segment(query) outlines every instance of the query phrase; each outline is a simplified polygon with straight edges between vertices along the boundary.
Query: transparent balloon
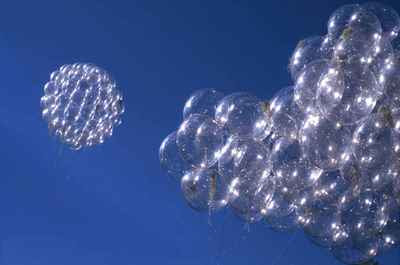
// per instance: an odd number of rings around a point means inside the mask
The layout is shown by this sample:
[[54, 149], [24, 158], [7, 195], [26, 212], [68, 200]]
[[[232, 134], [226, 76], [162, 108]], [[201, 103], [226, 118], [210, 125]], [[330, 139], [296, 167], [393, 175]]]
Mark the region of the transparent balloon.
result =
[[364, 242], [362, 244], [358, 244], [354, 242], [350, 239], [344, 243], [338, 246], [332, 247], [332, 252], [335, 257], [342, 262], [346, 264], [362, 264], [367, 262], [373, 259], [378, 254], [379, 246], [378, 238], [374, 238]]
[[[226, 182], [230, 182], [237, 178], [241, 179], [246, 178], [259, 176], [263, 174], [265, 170], [269, 168], [269, 151], [265, 145], [250, 138], [229, 137], [225, 145], [221, 150], [221, 154], [218, 163], [218, 170], [222, 177]], [[252, 174], [255, 176], [250, 176]]]
[[385, 92], [384, 79], [381, 78], [385, 77], [392, 66], [395, 57], [395, 53], [391, 43], [388, 39], [384, 38], [380, 38], [371, 48], [367, 56], [360, 59], [361, 62], [364, 66], [369, 68], [374, 74], [380, 86], [380, 91]]
[[265, 209], [272, 199], [272, 195], [274, 191], [274, 183], [270, 177], [270, 171], [267, 167], [262, 171], [256, 168], [252, 170], [244, 176], [235, 178], [231, 183], [229, 188], [230, 200], [230, 204], [235, 214], [247, 222], [251, 223], [256, 222], [262, 219], [265, 212]]
[[362, 39], [365, 43], [369, 42], [373, 42], [376, 38], [382, 34], [382, 29], [381, 24], [377, 16], [361, 6], [356, 4], [352, 4], [350, 5], [346, 5], [341, 7], [334, 12], [330, 18], [328, 24], [328, 33], [332, 38], [346, 40], [352, 40]]
[[181, 188], [185, 199], [190, 206], [192, 208], [198, 211], [202, 211], [206, 210], [213, 211], [218, 210], [226, 206], [227, 202], [227, 186], [222, 185], [222, 184], [216, 170], [212, 169], [201, 168], [190, 171], [183, 176], [181, 180]]
[[381, 96], [380, 86], [376, 80], [374, 75], [370, 70], [361, 68], [357, 64], [343, 65], [338, 65], [329, 67], [320, 79], [317, 94], [317, 104], [320, 111], [326, 118], [331, 119], [345, 125], [355, 124], [368, 116], [373, 110], [377, 101]]
[[176, 130], [165, 138], [162, 143], [159, 150], [159, 156], [161, 167], [171, 176], [177, 180], [180, 180], [184, 173], [190, 169], [189, 164], [183, 160], [176, 142], [177, 134]]
[[274, 192], [268, 202], [265, 206], [262, 211], [265, 220], [269, 227], [275, 230], [280, 231], [285, 231], [297, 228], [298, 224], [296, 219], [297, 217], [295, 211], [296, 208], [293, 202], [288, 199], [286, 195], [288, 194], [289, 190], [278, 182], [275, 182], [275, 187]]
[[293, 81], [297, 79], [299, 75], [309, 63], [318, 60], [328, 58], [328, 54], [323, 48], [325, 39], [319, 35], [314, 37], [310, 37], [300, 41], [297, 45], [290, 59], [289, 68]]
[[192, 114], [200, 114], [207, 115], [214, 118], [216, 108], [218, 103], [224, 96], [222, 93], [214, 89], [202, 89], [194, 92], [185, 103], [183, 113], [183, 119], [187, 119]]
[[333, 208], [325, 207], [323, 208], [317, 208], [312, 210], [314, 211], [309, 212], [309, 220], [304, 226], [304, 230], [312, 242], [323, 247], [329, 247], [337, 246], [343, 243], [349, 236], [345, 228], [341, 222], [341, 214], [340, 210]]
[[282, 186], [290, 190], [296, 190], [303, 189], [308, 186], [312, 185], [316, 179], [312, 178], [312, 174], [313, 167], [307, 158], [303, 156], [300, 144], [297, 140], [282, 137], [276, 141], [273, 147], [270, 158], [272, 168], [276, 181], [282, 184]]
[[372, 13], [378, 18], [381, 24], [383, 36], [389, 38], [389, 39], [393, 39], [397, 37], [400, 30], [400, 19], [399, 15], [394, 9], [389, 6], [376, 2], [369, 2], [364, 4], [363, 3], [363, 8]]
[[360, 5], [356, 4], [350, 4], [342, 6], [333, 12], [328, 21], [328, 33], [331, 38], [338, 39], [341, 35], [346, 27], [347, 27], [352, 16], [360, 9]]
[[329, 64], [328, 60], [317, 60], [312, 62], [305, 67], [303, 71], [301, 71], [296, 81], [294, 88], [294, 100], [297, 105], [303, 112], [307, 112], [315, 108], [316, 104], [316, 97], [318, 85], [318, 81], [320, 80], [321, 76], [325, 71]]
[[351, 143], [351, 137], [352, 133], [350, 129], [344, 126], [339, 122], [324, 118], [319, 112], [314, 112], [307, 115], [300, 130], [299, 135], [300, 143], [305, 156], [318, 167], [325, 170], [330, 170], [339, 169], [350, 159], [351, 151], [349, 147]]
[[250, 94], [244, 93], [234, 93], [222, 99], [219, 103], [216, 110], [215, 119], [222, 126], [231, 134], [235, 134], [242, 137], [252, 137], [256, 139], [262, 140], [268, 135], [270, 130], [269, 111], [267, 106], [257, 98]]
[[392, 131], [393, 120], [392, 119], [387, 111], [383, 109], [379, 113], [372, 115], [357, 127], [354, 133], [352, 142], [353, 144], [353, 152], [360, 165], [361, 173], [364, 180], [368, 181], [373, 188], [378, 189], [390, 184], [392, 180], [391, 165], [394, 160], [394, 155]]
[[186, 162], [195, 167], [201, 167], [208, 168], [214, 165], [217, 161], [219, 152], [224, 143], [223, 130], [213, 119], [205, 115], [197, 114], [193, 114], [181, 124], [177, 132], [177, 144], [181, 154]]
[[294, 92], [293, 87], [287, 87], [277, 92], [274, 96], [271, 101], [270, 107], [271, 115], [271, 130], [276, 136], [280, 136], [285, 137], [296, 139], [298, 135], [298, 131], [303, 117], [303, 113], [298, 107], [294, 101]]

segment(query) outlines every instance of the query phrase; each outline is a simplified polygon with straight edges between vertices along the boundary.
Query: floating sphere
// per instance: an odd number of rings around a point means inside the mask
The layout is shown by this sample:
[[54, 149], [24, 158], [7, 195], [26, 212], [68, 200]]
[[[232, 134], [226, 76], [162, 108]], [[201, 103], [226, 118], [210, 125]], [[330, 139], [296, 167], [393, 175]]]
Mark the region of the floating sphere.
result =
[[261, 101], [252, 95], [247, 93], [235, 93], [223, 98], [218, 104], [215, 115], [215, 120], [228, 131], [229, 134], [234, 134], [243, 137], [251, 137], [258, 140], [262, 140], [270, 133], [270, 125], [268, 109], [264, 102]]
[[385, 93], [385, 79], [387, 75], [391, 72], [390, 70], [393, 66], [395, 58], [395, 53], [392, 45], [387, 38], [380, 38], [371, 48], [369, 53], [367, 56], [360, 59], [361, 63], [362, 64], [373, 72], [380, 86], [380, 91]]
[[250, 138], [240, 138], [235, 136], [229, 138], [223, 148], [221, 148], [221, 155], [218, 161], [218, 170], [222, 177], [226, 182], [230, 182], [237, 178], [245, 178], [249, 176], [249, 172], [255, 176], [259, 176], [264, 173], [265, 170], [269, 168], [269, 151], [265, 145]]
[[187, 119], [191, 114], [202, 114], [207, 116], [214, 117], [216, 108], [218, 103], [224, 96], [222, 93], [214, 89], [202, 89], [194, 92], [185, 103], [183, 113], [183, 120]]
[[322, 205], [330, 207], [334, 206], [338, 204], [341, 197], [342, 196], [351, 189], [354, 184], [346, 171], [346, 166], [342, 170], [338, 170], [324, 171], [318, 178], [317, 182], [313, 187], [313, 192], [314, 198], [322, 207]]
[[341, 222], [341, 214], [340, 210], [334, 208], [324, 207], [325, 208], [313, 209], [310, 213], [309, 220], [304, 226], [304, 230], [312, 242], [323, 247], [330, 247], [339, 245], [345, 241], [349, 236], [345, 228]]
[[378, 254], [379, 248], [379, 239], [376, 237], [369, 240], [361, 243], [363, 244], [358, 244], [349, 238], [345, 243], [339, 245], [332, 248], [331, 250], [333, 254], [337, 259], [345, 264], [362, 264], [367, 262], [371, 260]]
[[186, 201], [190, 206], [192, 208], [198, 211], [202, 211], [207, 210], [213, 211], [218, 210], [226, 206], [227, 202], [227, 187], [222, 185], [221, 184], [219, 177], [217, 173], [214, 169], [201, 168], [197, 169], [190, 171], [183, 176], [181, 180], [181, 188]]
[[327, 68], [326, 72], [322, 75], [318, 85], [317, 98], [317, 102], [318, 108], [326, 118], [331, 119], [344, 125], [349, 125], [357, 123], [368, 116], [373, 110], [377, 101], [381, 95], [381, 89], [374, 75], [370, 70], [361, 68], [356, 64], [342, 65], [340, 64], [335, 66], [333, 65]]
[[341, 7], [334, 12], [330, 18], [328, 24], [328, 33], [332, 38], [345, 40], [346, 39], [361, 39], [365, 42], [373, 42], [376, 38], [382, 34], [382, 29], [381, 24], [379, 20], [374, 14], [370, 12], [366, 9], [359, 5], [355, 4], [347, 5]]
[[208, 168], [212, 166], [217, 162], [219, 153], [224, 143], [223, 132], [221, 127], [213, 119], [208, 116], [199, 114], [192, 114], [182, 123], [177, 132], [177, 145], [180, 151], [182, 158], [193, 167], [199, 167]]
[[325, 71], [329, 64], [328, 60], [317, 60], [310, 63], [305, 67], [303, 71], [301, 71], [296, 81], [294, 88], [294, 101], [297, 105], [303, 112], [307, 112], [315, 108], [316, 104], [316, 97], [318, 85], [318, 81], [320, 80], [321, 76]]
[[351, 153], [350, 145], [352, 133], [349, 129], [338, 122], [322, 117], [318, 112], [316, 112], [307, 114], [299, 133], [299, 139], [304, 155], [318, 167], [325, 170], [330, 170], [339, 169], [350, 159]]
[[265, 213], [265, 211], [272, 199], [275, 187], [269, 173], [270, 171], [267, 166], [265, 169], [261, 171], [257, 168], [253, 169], [244, 176], [235, 178], [231, 183], [229, 188], [230, 198], [230, 205], [234, 213], [247, 222], [251, 223], [256, 222], [262, 219]]
[[183, 160], [176, 142], [177, 134], [176, 130], [165, 138], [162, 143], [159, 150], [159, 156], [161, 167], [172, 177], [177, 180], [180, 180], [186, 171], [190, 170], [190, 165], [185, 161]]
[[379, 189], [392, 182], [391, 166], [395, 158], [393, 146], [392, 123], [391, 117], [382, 110], [382, 111], [369, 117], [357, 127], [354, 133], [352, 142], [353, 152], [360, 166], [362, 177], [366, 182], [367, 180], [374, 189]]
[[316, 179], [310, 178], [313, 167], [307, 158], [303, 156], [300, 144], [297, 140], [283, 137], [275, 141], [270, 157], [272, 169], [276, 181], [280, 183], [292, 193], [295, 191], [303, 189], [313, 184]]
[[398, 13], [392, 8], [388, 6], [381, 3], [375, 2], [368, 2], [364, 4], [363, 3], [363, 8], [372, 13], [378, 18], [381, 24], [383, 36], [390, 39], [393, 39], [397, 37], [400, 30], [400, 18]]
[[42, 113], [43, 118], [47, 121], [50, 132], [74, 149], [78, 149], [103, 143], [105, 139], [112, 135], [114, 127], [121, 123], [121, 116], [124, 110], [122, 95], [117, 87], [115, 82], [106, 71], [97, 66], [90, 64], [77, 63], [70, 65], [65, 65], [51, 74], [50, 81], [46, 83], [44, 90], [44, 94], [41, 99]]
[[308, 64], [316, 60], [324, 59], [328, 57], [324, 49], [324, 43], [325, 39], [319, 35], [314, 37], [310, 37], [300, 41], [297, 45], [290, 59], [289, 70], [293, 80], [296, 80], [300, 74]]
[[278, 182], [274, 180], [275, 184], [274, 192], [262, 211], [265, 220], [269, 227], [275, 230], [282, 231], [289, 230], [297, 227], [297, 223], [295, 211], [296, 207], [292, 201], [288, 200], [286, 195], [289, 191], [288, 189]]
[[278, 137], [284, 137], [296, 139], [298, 135], [298, 131], [303, 117], [303, 113], [298, 107], [294, 101], [294, 91], [293, 87], [287, 87], [278, 91], [271, 100], [270, 107], [271, 116], [270, 120], [271, 124], [271, 131]]
[[327, 25], [329, 37], [335, 39], [335, 40], [339, 38], [348, 24], [352, 16], [360, 9], [360, 5], [356, 4], [350, 4], [342, 6], [333, 12], [328, 21], [328, 25]]

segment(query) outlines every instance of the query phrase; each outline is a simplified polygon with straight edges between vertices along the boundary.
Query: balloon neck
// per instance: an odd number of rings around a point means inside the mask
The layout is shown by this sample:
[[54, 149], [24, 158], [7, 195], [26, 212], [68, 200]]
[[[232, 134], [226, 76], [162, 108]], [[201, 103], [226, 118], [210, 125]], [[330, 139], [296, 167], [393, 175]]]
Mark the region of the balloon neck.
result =
[[382, 106], [379, 110], [378, 112], [382, 115], [386, 126], [390, 128], [394, 128], [394, 122], [391, 110], [386, 106]]
[[262, 109], [265, 114], [270, 115], [270, 105], [269, 101], [263, 101], [261, 104]]

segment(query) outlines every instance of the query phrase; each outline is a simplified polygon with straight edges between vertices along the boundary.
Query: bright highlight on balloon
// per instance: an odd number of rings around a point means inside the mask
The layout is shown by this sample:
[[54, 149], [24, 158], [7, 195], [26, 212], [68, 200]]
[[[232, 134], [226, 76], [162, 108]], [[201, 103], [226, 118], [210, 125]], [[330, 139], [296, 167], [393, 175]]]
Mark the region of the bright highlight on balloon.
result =
[[160, 149], [160, 162], [170, 175], [180, 178], [184, 198], [193, 209], [212, 212], [228, 206], [241, 218], [247, 222], [265, 221], [271, 228], [278, 230], [301, 228], [314, 244], [330, 249], [334, 256], [345, 264], [363, 264], [370, 261], [380, 253], [400, 244], [400, 53], [392, 44], [397, 40], [400, 29], [400, 18], [395, 10], [379, 3], [369, 3], [362, 5], [354, 4], [340, 7], [329, 18], [327, 35], [308, 38], [299, 42], [289, 62], [289, 70], [294, 84], [281, 89], [270, 100], [261, 100], [248, 93], [236, 93], [225, 96], [213, 89], [200, 90], [194, 93], [185, 105], [183, 124], [165, 139]]
[[43, 119], [48, 123], [49, 131], [64, 143], [68, 145], [73, 149], [78, 149], [103, 143], [106, 139], [112, 135], [114, 127], [121, 123], [121, 116], [124, 111], [122, 95], [115, 82], [106, 71], [97, 66], [91, 64], [75, 63], [77, 64], [64, 65], [58, 70], [52, 73], [49, 81], [44, 87], [44, 94], [41, 99], [42, 115]]

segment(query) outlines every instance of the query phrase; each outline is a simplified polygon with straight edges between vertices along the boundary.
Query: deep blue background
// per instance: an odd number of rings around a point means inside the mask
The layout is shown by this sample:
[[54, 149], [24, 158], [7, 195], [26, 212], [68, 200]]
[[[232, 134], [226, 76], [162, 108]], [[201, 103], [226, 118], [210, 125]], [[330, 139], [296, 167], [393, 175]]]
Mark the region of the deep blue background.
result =
[[[338, 264], [327, 251], [312, 245], [301, 233], [290, 234], [271, 232], [262, 224], [251, 226], [250, 231], [228, 211], [212, 216], [210, 227], [207, 214], [198, 214], [187, 207], [182, 198], [177, 185], [159, 169], [158, 149], [161, 140], [179, 124], [184, 101], [196, 88], [215, 87], [227, 93], [242, 90], [251, 92], [262, 98], [268, 98], [280, 88], [291, 83], [286, 66], [290, 55], [298, 40], [311, 35], [324, 34], [326, 21], [333, 10], [348, 1], [297, 1], [293, 0], [265, 1], [227, 1], [223, 0], [203, 1], [107, 1], [103, 0], [69, 1], [16, 1], [1, 1], [0, 8], [0, 168], [0, 264], [15, 265], [240, 265], [331, 265]], [[46, 124], [41, 120], [39, 103], [44, 83], [49, 79], [49, 73], [63, 64], [75, 62], [93, 62], [105, 68], [113, 74], [124, 92], [126, 108], [122, 123], [111, 139], [101, 146], [78, 152], [70, 151], [48, 135]], [[380, 258], [382, 265], [396, 265], [400, 263], [400, 254], [395, 250]], [[400, 2], [393, 0], [390, 4], [400, 11]]]

